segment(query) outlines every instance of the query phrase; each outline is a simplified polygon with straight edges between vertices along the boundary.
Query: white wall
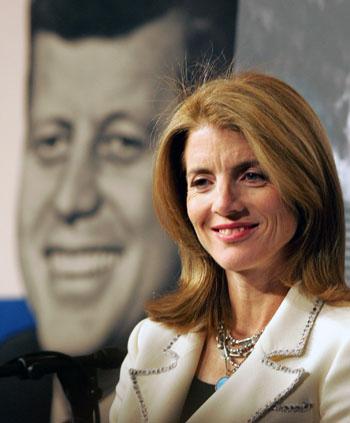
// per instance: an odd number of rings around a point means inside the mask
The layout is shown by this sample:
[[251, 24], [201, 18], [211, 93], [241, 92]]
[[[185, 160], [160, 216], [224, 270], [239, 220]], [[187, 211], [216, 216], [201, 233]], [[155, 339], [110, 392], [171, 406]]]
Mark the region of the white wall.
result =
[[24, 106], [24, 95], [26, 48], [26, 0], [2, 0], [0, 18], [0, 55], [1, 59], [0, 94], [0, 121], [1, 135], [0, 174], [0, 208], [1, 212], [0, 249], [0, 266], [1, 270], [0, 289], [0, 297], [17, 297], [22, 295], [23, 291], [16, 263], [15, 226], [16, 198], [19, 175], [19, 162], [24, 130], [23, 112]]

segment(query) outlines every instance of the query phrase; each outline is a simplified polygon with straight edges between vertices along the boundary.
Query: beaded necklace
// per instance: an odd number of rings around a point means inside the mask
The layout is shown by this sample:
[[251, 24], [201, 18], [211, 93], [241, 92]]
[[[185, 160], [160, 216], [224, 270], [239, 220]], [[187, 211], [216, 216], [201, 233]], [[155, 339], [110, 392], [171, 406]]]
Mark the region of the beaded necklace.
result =
[[[225, 328], [223, 322], [220, 322], [218, 326], [218, 335], [216, 336], [217, 346], [225, 361], [226, 375], [218, 379], [215, 385], [215, 389], [218, 390], [229, 378], [234, 373], [235, 373], [245, 359], [249, 356], [260, 337], [263, 332], [263, 330], [253, 335], [253, 336], [242, 339], [237, 339], [232, 336], [229, 330]], [[241, 361], [237, 362], [237, 359], [244, 359]]]

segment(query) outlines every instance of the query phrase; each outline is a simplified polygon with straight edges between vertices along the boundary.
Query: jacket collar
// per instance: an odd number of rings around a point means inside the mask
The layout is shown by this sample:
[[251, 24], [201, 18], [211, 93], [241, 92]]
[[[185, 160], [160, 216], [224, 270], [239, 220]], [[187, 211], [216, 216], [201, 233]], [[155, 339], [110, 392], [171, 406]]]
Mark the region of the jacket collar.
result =
[[[138, 360], [138, 368], [129, 368], [129, 374], [132, 381], [132, 385], [138, 401], [138, 407], [126, 405], [123, 409], [128, 411], [124, 422], [135, 421], [140, 421], [140, 411], [144, 421], [172, 422], [177, 420], [177, 416], [182, 409], [189, 388], [196, 371], [205, 339], [205, 334], [191, 333], [181, 336], [177, 335], [172, 331], [163, 328], [163, 332], [155, 334], [154, 344]], [[162, 344], [162, 348], [157, 347]], [[124, 421], [122, 417], [119, 421]]]
[[[192, 423], [217, 420], [218, 415], [224, 421], [254, 422], [260, 418], [280, 400], [284, 398], [309, 375], [300, 367], [289, 367], [285, 364], [280, 364], [281, 359], [302, 356], [312, 326], [323, 303], [315, 298], [305, 296], [301, 291], [300, 286], [294, 286], [289, 292], [263, 333], [251, 354], [221, 389], [213, 394], [194, 414], [188, 421]], [[192, 333], [178, 337], [172, 331], [166, 331], [164, 347], [162, 351], [145, 356], [141, 367], [129, 371], [144, 420], [169, 421], [176, 421], [180, 413], [190, 385], [195, 374], [205, 339], [204, 334]]]
[[265, 415], [276, 403], [289, 395], [293, 389], [304, 381], [309, 374], [301, 367], [288, 367], [288, 361], [281, 364], [282, 360], [303, 355], [310, 331], [323, 304], [320, 300], [313, 297], [308, 297], [303, 294], [299, 285], [292, 288], [267, 326], [251, 354], [224, 386], [211, 397], [190, 419], [191, 423], [214, 420], [216, 416], [221, 416], [223, 421], [233, 421], [246, 422], [255, 422]]

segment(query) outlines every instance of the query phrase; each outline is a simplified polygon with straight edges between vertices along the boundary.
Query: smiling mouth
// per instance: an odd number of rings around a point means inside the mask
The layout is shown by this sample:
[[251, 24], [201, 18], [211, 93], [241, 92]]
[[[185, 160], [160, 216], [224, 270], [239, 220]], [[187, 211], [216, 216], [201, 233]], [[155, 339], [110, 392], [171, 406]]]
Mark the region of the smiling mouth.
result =
[[218, 237], [222, 240], [226, 242], [231, 242], [240, 241], [245, 239], [260, 225], [257, 223], [252, 224], [244, 223], [240, 224], [234, 223], [236, 224], [231, 224], [223, 225], [212, 228], [214, 232], [218, 234]]
[[68, 278], [70, 279], [88, 277], [95, 277], [112, 271], [116, 261], [123, 251], [122, 247], [108, 246], [102, 247], [92, 247], [76, 248], [50, 247], [45, 250], [44, 254], [47, 259], [50, 274], [57, 278]]

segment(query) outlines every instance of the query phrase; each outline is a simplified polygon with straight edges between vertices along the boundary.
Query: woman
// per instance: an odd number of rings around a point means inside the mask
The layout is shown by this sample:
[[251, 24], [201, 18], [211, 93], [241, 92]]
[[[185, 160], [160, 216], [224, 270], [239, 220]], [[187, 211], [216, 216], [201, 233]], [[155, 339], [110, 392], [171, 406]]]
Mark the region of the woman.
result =
[[344, 422], [350, 420], [350, 310], [346, 303], [350, 296], [344, 281], [344, 216], [341, 192], [330, 146], [323, 128], [313, 110], [291, 87], [271, 76], [247, 72], [205, 83], [179, 105], [161, 139], [156, 159], [154, 182], [155, 207], [162, 224], [178, 245], [182, 261], [182, 270], [178, 289], [148, 305], [149, 318], [138, 324], [130, 336], [128, 355], [122, 367], [121, 374], [110, 416], [112, 422], [171, 422], [175, 421], [206, 422], [286, 422]]

